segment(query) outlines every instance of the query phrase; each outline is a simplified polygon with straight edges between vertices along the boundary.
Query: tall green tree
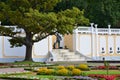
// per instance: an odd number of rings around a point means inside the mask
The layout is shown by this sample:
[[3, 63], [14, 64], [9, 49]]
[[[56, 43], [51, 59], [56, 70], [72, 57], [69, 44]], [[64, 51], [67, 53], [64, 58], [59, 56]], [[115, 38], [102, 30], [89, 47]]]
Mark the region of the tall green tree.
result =
[[119, 6], [120, 2], [120, 1], [116, 0], [96, 0], [98, 1], [94, 0], [88, 0], [88, 4], [89, 3], [86, 9], [84, 10], [86, 10], [85, 13], [86, 17], [90, 19], [91, 22], [94, 22], [100, 25], [99, 27], [103, 27], [104, 26], [105, 27], [106, 25], [106, 28], [109, 23], [110, 25], [111, 23], [112, 27], [116, 27], [116, 24], [119, 22], [120, 18], [120, 4]]
[[85, 17], [89, 18], [90, 22], [94, 22], [94, 23], [98, 24], [99, 27], [107, 27], [108, 24], [111, 24], [113, 28], [114, 27], [120, 27], [120, 1], [118, 0], [62, 0], [62, 3], [61, 1], [55, 9], [58, 11], [61, 10], [65, 10], [67, 8], [72, 8], [73, 6], [77, 7], [82, 10], [83, 8], [85, 11]]
[[[79, 25], [84, 24], [89, 24], [89, 20], [88, 19], [84, 17], [84, 11], [81, 11], [77, 8], [73, 7], [72, 9], [68, 9], [63, 11], [53, 12], [55, 10], [53, 10], [55, 6], [58, 2], [61, 2], [58, 0], [7, 0], [3, 2], [2, 0], [0, 3], [0, 21], [4, 22], [3, 23], [3, 24], [12, 25], [17, 25], [14, 27], [8, 27], [0, 26], [0, 35], [5, 36], [6, 36], [10, 37], [9, 42], [10, 40], [11, 47], [15, 47], [24, 46], [22, 45], [26, 46], [26, 50], [25, 61], [32, 61], [32, 48], [35, 42], [37, 42], [49, 36], [49, 35], [53, 35], [57, 32], [59, 32], [61, 34], [72, 33], [73, 29], [75, 28], [75, 24]], [[24, 32], [24, 35], [21, 35], [21, 32]]]

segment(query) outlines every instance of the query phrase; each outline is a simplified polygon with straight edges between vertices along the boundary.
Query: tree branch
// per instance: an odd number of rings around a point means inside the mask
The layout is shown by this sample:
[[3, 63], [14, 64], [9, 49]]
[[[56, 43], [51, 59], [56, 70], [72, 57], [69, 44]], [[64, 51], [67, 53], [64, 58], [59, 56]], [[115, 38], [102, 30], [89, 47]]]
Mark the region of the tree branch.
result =
[[57, 32], [51, 32], [51, 33], [44, 35], [45, 36], [39, 35], [35, 37], [37, 39], [33, 40], [33, 42], [37, 42], [43, 39], [44, 39], [50, 35], [52, 35], [56, 33]]

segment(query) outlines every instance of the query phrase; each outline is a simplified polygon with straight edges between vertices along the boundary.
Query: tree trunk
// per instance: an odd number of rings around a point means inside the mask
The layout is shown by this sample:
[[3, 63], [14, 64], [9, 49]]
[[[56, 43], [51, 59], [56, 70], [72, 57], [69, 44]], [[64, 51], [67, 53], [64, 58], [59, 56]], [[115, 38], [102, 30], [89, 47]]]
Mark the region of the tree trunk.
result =
[[28, 44], [30, 45], [26, 45], [26, 51], [25, 60], [23, 61], [33, 61], [32, 56], [32, 46], [34, 45]]

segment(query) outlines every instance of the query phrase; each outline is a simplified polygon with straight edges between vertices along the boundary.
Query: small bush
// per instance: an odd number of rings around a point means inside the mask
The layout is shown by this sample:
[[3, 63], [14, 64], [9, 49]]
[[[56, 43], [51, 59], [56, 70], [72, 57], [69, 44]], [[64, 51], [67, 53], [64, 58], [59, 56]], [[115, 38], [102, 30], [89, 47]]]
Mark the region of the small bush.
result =
[[81, 70], [77, 69], [73, 69], [72, 71], [72, 75], [76, 76], [81, 74], [83, 72]]
[[57, 71], [57, 75], [64, 76], [69, 75], [69, 71], [66, 69], [61, 69]]
[[38, 70], [38, 74], [41, 75], [51, 75], [55, 72], [54, 71], [53, 69], [41, 68], [39, 69]]
[[65, 67], [63, 66], [57, 66], [57, 69], [65, 69]]
[[78, 67], [79, 69], [84, 70], [89, 70], [89, 68], [87, 64], [80, 64]]
[[54, 72], [54, 70], [52, 69], [47, 69], [46, 74], [48, 75], [52, 75]]
[[38, 75], [39, 74], [45, 75], [48, 69], [43, 67], [44, 68], [40, 68], [36, 71], [38, 71]]
[[68, 67], [67, 65], [67, 69], [72, 70], [76, 67], [73, 65], [69, 65]]

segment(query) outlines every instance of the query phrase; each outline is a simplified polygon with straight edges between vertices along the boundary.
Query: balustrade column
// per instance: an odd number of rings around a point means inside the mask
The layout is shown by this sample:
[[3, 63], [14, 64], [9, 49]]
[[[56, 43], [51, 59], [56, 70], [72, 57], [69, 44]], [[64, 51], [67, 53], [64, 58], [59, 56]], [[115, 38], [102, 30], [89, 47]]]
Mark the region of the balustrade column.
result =
[[73, 42], [74, 44], [73, 45], [74, 51], [79, 51], [79, 47], [78, 40], [78, 29], [75, 29], [74, 31], [73, 38]]
[[96, 47], [95, 45], [96, 49], [96, 59], [97, 59], [99, 55], [98, 52], [98, 33], [97, 24], [95, 24], [95, 31], [96, 35], [95, 33], [96, 37]]
[[108, 34], [111, 35], [111, 28], [110, 30], [111, 25], [108, 25]]
[[94, 35], [93, 37], [94, 33], [94, 26], [93, 28], [94, 23], [91, 23], [91, 57], [95, 56], [94, 55]]
[[53, 48], [52, 43], [52, 38], [51, 34], [48, 38], [48, 51], [52, 51], [52, 46]]

